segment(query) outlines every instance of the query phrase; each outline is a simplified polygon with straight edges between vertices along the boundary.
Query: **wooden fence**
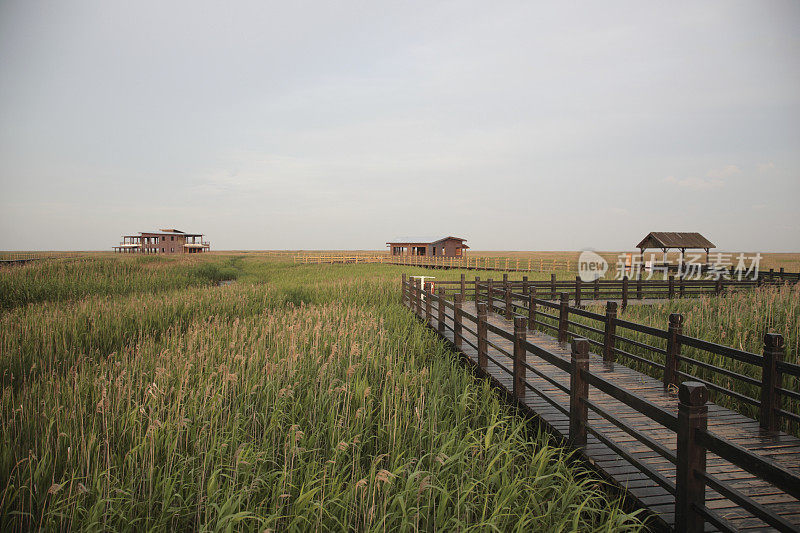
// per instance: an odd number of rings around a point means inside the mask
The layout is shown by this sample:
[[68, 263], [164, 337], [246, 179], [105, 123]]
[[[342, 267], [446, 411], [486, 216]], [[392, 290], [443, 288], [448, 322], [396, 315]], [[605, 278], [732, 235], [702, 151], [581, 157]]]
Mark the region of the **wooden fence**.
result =
[[643, 300], [668, 299], [720, 295], [729, 291], [753, 289], [758, 286], [783, 283], [779, 277], [765, 277], [758, 280], [730, 280], [721, 278], [716, 280], [692, 280], [680, 278], [671, 275], [667, 280], [649, 280], [641, 279], [631, 280], [626, 277], [621, 280], [597, 280], [587, 283], [577, 277], [573, 280], [558, 280], [555, 274], [551, 274], [550, 280], [528, 280], [526, 275], [520, 280], [508, 280], [508, 274], [503, 274], [502, 280], [487, 279], [482, 281], [479, 276], [471, 280], [466, 280], [466, 275], [462, 274], [460, 280], [445, 280], [433, 282], [436, 287], [442, 287], [448, 293], [460, 292], [465, 298], [475, 299], [475, 294], [480, 290], [486, 291], [490, 287], [499, 290], [509, 289], [525, 295], [533, 293], [542, 298], [552, 300], [558, 300], [563, 292], [577, 307], [588, 301], [620, 300], [623, 310], [631, 300]]
[[[477, 280], [472, 284], [477, 311], [474, 315], [463, 310], [466, 285], [462, 277], [458, 293], [448, 302], [442, 283], [434, 293], [429, 282], [423, 289], [418, 280], [407, 280], [403, 275], [401, 300], [430, 325], [434, 322], [442, 336], [449, 327], [456, 348], [461, 349], [467, 342], [477, 353], [478, 367], [485, 372], [489, 361], [498, 364], [489, 353], [489, 345], [513, 361], [513, 369], [506, 369], [513, 379], [513, 396], [519, 401], [529, 389], [569, 418], [568, 443], [577, 448], [586, 447], [588, 432], [640, 470], [675, 498], [675, 530], [680, 531], [703, 532], [706, 523], [725, 531], [735, 531], [739, 527], [705, 505], [706, 486], [748, 511], [768, 525], [782, 531], [798, 531], [797, 524], [732, 485], [724, 476], [712, 475], [706, 468], [706, 458], [712, 454], [729, 462], [796, 499], [800, 499], [800, 476], [772, 460], [752, 452], [733, 440], [706, 430], [708, 389], [760, 407], [759, 423], [765, 431], [778, 429], [781, 420], [800, 421], [797, 411], [786, 411], [781, 399], [800, 400], [800, 394], [783, 386], [783, 375], [800, 378], [800, 366], [783, 361], [783, 338], [776, 334], [765, 334], [763, 354], [755, 354], [681, 334], [681, 315], [671, 315], [668, 329], [663, 330], [618, 319], [614, 302], [609, 303], [603, 315], [568, 305], [567, 294], [560, 294], [558, 303], [536, 297], [538, 286], [527, 284], [528, 293], [515, 292], [510, 284], [498, 287]], [[619, 354], [660, 370], [665, 385], [679, 387], [677, 415], [612, 383], [601, 374], [588, 371], [589, 346], [595, 346], [610, 364]], [[589, 409], [674, 465], [675, 481], [639, 460], [588, 422]], [[677, 444], [675, 453], [591, 399], [589, 389], [594, 388], [624, 404], [675, 435]], [[681, 346], [688, 346], [711, 355], [753, 365], [762, 371], [761, 379], [755, 379], [716, 365], [682, 355]], [[561, 343], [572, 339], [572, 360], [568, 361], [526, 340], [526, 331], [535, 328], [551, 329]], [[747, 396], [703, 379], [682, 368], [682, 364], [698, 367], [758, 388], [760, 397]], [[526, 382], [526, 372], [531, 372], [570, 396], [569, 409], [565, 409]], [[557, 382], [526, 362], [529, 353], [570, 374], [569, 387]], [[487, 322], [487, 312], [498, 311], [514, 321], [513, 333]], [[627, 332], [636, 332], [666, 342], [666, 349], [626, 337]], [[632, 345], [663, 358], [663, 363], [627, 351], [621, 345]], [[488, 340], [488, 332], [513, 343], [513, 354]], [[573, 316], [593, 321], [596, 326], [574, 321]], [[465, 330], [477, 339], [474, 345], [465, 339]]]
[[294, 256], [294, 263], [311, 264], [360, 264], [382, 264], [408, 266], [415, 266], [424, 268], [524, 272], [546, 272], [574, 270], [577, 266], [576, 261], [550, 259], [486, 257], [439, 257], [417, 256], [368, 255], [348, 254], [298, 254]]

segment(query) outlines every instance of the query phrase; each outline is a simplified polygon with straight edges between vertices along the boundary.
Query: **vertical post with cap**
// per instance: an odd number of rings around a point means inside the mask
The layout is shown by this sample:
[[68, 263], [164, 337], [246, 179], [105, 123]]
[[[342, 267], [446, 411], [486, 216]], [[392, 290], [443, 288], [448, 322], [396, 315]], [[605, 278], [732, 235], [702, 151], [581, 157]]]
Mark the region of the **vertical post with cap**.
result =
[[723, 279], [722, 281], [722, 276], [718, 276], [716, 280], [715, 287], [715, 293], [718, 297], [722, 292], [722, 285]]
[[493, 281], [490, 277], [487, 281], [487, 311], [490, 313], [494, 312], [493, 295]]
[[628, 290], [629, 280], [627, 275], [623, 277], [622, 284], [622, 297], [621, 308], [623, 312], [627, 308], [628, 294]]
[[485, 370], [488, 364], [487, 349], [488, 351], [487, 334], [487, 312], [485, 303], [477, 303], [477, 316], [478, 320], [477, 327], [477, 335], [478, 361], [480, 368]]
[[522, 294], [526, 296], [528, 296], [529, 292], [529, 287], [528, 276], [523, 276], [522, 279]]
[[762, 366], [762, 374], [760, 412], [759, 420], [761, 428], [770, 431], [777, 431], [780, 426], [779, 410], [780, 406], [779, 395], [776, 389], [782, 387], [782, 375], [777, 364], [782, 361], [784, 356], [784, 338], [781, 334], [767, 333], [764, 337], [764, 342]]
[[558, 337], [558, 342], [567, 342], [568, 313], [568, 297], [566, 293], [560, 293], [559, 312]]
[[576, 276], [575, 281], [575, 306], [578, 307], [581, 305], [582, 281], [580, 276]]
[[606, 316], [604, 332], [603, 355], [603, 360], [606, 362], [615, 362], [615, 339], [616, 329], [617, 307], [617, 303], [612, 301], [608, 301], [606, 307]]
[[422, 301], [423, 303], [422, 286], [422, 281], [419, 277], [415, 280], [416, 300], [416, 312], [417, 316], [422, 317], [423, 310], [423, 306]]
[[466, 294], [466, 287], [465, 274], [462, 273], [460, 276], [460, 290], [461, 293], [465, 298]]
[[705, 504], [705, 481], [700, 474], [706, 471], [706, 450], [697, 440], [697, 431], [707, 429], [707, 404], [708, 394], [706, 386], [699, 382], [689, 381], [680, 384], [679, 391], [677, 438], [675, 500], [675, 531], [698, 533], [704, 531], [704, 518], [696, 509]]
[[668, 297], [670, 300], [674, 299], [675, 293], [675, 285], [674, 281], [675, 281], [674, 275], [670, 274], [668, 278]]
[[438, 331], [440, 335], [444, 336], [445, 332], [445, 305], [444, 288], [440, 286], [437, 290], [438, 296], [438, 305], [437, 309], [438, 313], [438, 319], [437, 321]]
[[476, 305], [480, 300], [480, 277], [476, 276], [474, 280], [475, 291], [475, 299]]
[[551, 294], [551, 300], [556, 300], [556, 274], [551, 274], [550, 284]]
[[525, 398], [526, 367], [525, 368], [526, 356], [526, 350], [525, 346], [526, 338], [526, 320], [522, 317], [515, 317], [514, 322], [513, 375], [513, 394], [516, 399], [521, 400]]
[[636, 288], [637, 294], [637, 299], [641, 300], [643, 297], [643, 284], [642, 273], [640, 270], [637, 277], [637, 284]]
[[588, 406], [585, 400], [588, 398], [588, 382], [583, 374], [589, 370], [589, 344], [586, 338], [576, 338], [572, 341], [571, 348], [570, 373], [570, 399], [569, 422], [569, 432], [568, 436], [570, 444], [575, 447], [585, 447], [587, 440], [587, 433], [586, 426], [588, 418]]
[[536, 286], [533, 286], [530, 293], [528, 297], [528, 330], [535, 330], [536, 308]]
[[679, 278], [678, 282], [679, 286], [679, 298], [684, 298], [685, 288], [685, 275], [680, 275]]
[[459, 293], [454, 295], [454, 344], [457, 349], [461, 349], [462, 345], [462, 315], [463, 295]]
[[513, 317], [512, 306], [512, 291], [507, 282], [504, 287], [505, 295], [504, 293], [505, 301], [504, 305], [505, 307], [505, 312], [504, 314], [506, 319], [509, 320]]
[[431, 282], [425, 282], [425, 319], [427, 324], [431, 325], [432, 315], [432, 297]]
[[681, 345], [679, 337], [682, 333], [683, 314], [677, 313], [671, 313], [669, 316], [669, 321], [663, 380], [664, 385], [668, 386], [677, 383], [678, 360], [680, 356]]
[[596, 278], [593, 283], [593, 297], [595, 300], [599, 300], [600, 296], [600, 278]]

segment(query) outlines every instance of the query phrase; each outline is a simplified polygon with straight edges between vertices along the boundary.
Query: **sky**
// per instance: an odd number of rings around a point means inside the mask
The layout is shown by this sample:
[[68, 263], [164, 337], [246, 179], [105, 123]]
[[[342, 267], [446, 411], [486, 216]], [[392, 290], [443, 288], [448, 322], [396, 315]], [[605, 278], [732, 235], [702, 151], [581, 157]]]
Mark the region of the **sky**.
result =
[[631, 250], [649, 231], [699, 231], [725, 251], [800, 251], [800, 2], [749, 1], [609, 2], [347, 2], [156, 2], [0, 0], [0, 250], [109, 250], [126, 234], [166, 227], [204, 233], [214, 249], [379, 249], [396, 236], [454, 235], [466, 238], [472, 250]]

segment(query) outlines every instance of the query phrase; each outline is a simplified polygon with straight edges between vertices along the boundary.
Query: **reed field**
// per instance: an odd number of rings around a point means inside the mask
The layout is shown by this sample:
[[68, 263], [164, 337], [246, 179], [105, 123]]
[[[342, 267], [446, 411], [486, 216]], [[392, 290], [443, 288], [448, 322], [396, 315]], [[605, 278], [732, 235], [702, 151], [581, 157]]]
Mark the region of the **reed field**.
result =
[[[56, 260], [0, 269], [0, 375], [4, 384], [0, 412], [0, 530], [104, 530], [424, 531], [621, 531], [642, 529], [638, 515], [625, 512], [599, 481], [499, 399], [486, 382], [477, 381], [458, 361], [453, 352], [399, 304], [400, 273], [415, 270], [381, 265], [296, 265], [272, 258], [210, 255], [202, 258], [99, 257], [70, 261]], [[441, 279], [457, 279], [459, 272], [434, 273]], [[217, 286], [222, 279], [237, 279], [232, 285]]]

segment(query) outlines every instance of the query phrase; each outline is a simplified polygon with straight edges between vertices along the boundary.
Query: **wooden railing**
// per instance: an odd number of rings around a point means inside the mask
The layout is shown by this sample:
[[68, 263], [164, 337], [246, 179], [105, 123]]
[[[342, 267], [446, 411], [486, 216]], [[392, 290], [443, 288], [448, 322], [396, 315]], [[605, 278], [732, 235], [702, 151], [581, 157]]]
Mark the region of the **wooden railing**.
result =
[[576, 262], [568, 260], [545, 259], [530, 258], [526, 259], [502, 257], [449, 257], [405, 256], [345, 254], [296, 254], [294, 258], [294, 263], [316, 264], [351, 263], [349, 264], [366, 263], [387, 264], [428, 268], [523, 272], [538, 272], [569, 271], [576, 268]]
[[[787, 415], [777, 400], [782, 395], [800, 398], [797, 393], [781, 387], [781, 374], [800, 376], [800, 366], [782, 361], [783, 341], [781, 335], [769, 334], [765, 337], [763, 356], [681, 335], [680, 322], [672, 317], [667, 331], [617, 319], [613, 301], [603, 315], [569, 307], [564, 294], [557, 303], [536, 298], [534, 290], [524, 296], [505, 288], [499, 296], [490, 283], [486, 293], [483, 284], [477, 283], [476, 315], [463, 311], [463, 293], [455, 293], [452, 302], [447, 300], [443, 286], [433, 293], [429, 283], [421, 288], [419, 280], [407, 280], [403, 275], [401, 301], [431, 326], [435, 303], [438, 331], [442, 334], [451, 329], [455, 347], [460, 350], [466, 342], [477, 352], [478, 366], [485, 374], [489, 360], [512, 377], [512, 396], [523, 401], [529, 390], [569, 419], [568, 443], [577, 448], [585, 448], [588, 432], [675, 497], [675, 530], [701, 532], [706, 522], [725, 531], [736, 530], [727, 519], [705, 505], [706, 487], [713, 489], [779, 531], [797, 531], [797, 527], [779, 514], [706, 471], [706, 458], [710, 452], [800, 500], [800, 477], [782, 466], [708, 430], [706, 426], [709, 383], [676, 370], [680, 359], [680, 345], [687, 345], [719, 355], [760, 365], [764, 372], [761, 382], [762, 428], [775, 429], [777, 420]], [[633, 342], [620, 334], [625, 330], [636, 331], [667, 341], [667, 350], [638, 343], [665, 357], [664, 375], [671, 385], [678, 385], [678, 411], [676, 415], [589, 371], [589, 347], [593, 345], [600, 349], [605, 360], [613, 361], [616, 354], [632, 355], [618, 348], [616, 342]], [[639, 460], [598, 429], [589, 424], [589, 409], [675, 465], [675, 482]], [[672, 451], [590, 399], [589, 389], [593, 387], [676, 434], [676, 453]], [[526, 340], [527, 330], [537, 326], [551, 328], [563, 342], [572, 336], [570, 362]], [[569, 409], [563, 407], [525, 379], [528, 371], [570, 396]], [[526, 362], [529, 352], [570, 375], [568, 388]], [[499, 310], [515, 320], [513, 335], [487, 321], [487, 310]], [[488, 340], [488, 332], [513, 342], [513, 354]], [[605, 325], [602, 330], [571, 321], [570, 314], [595, 320]], [[488, 346], [514, 361], [510, 369], [489, 355]], [[599, 336], [602, 340], [583, 337], [570, 331], [569, 326], [582, 327]], [[476, 338], [475, 344], [464, 337], [465, 330]], [[732, 375], [725, 369], [707, 364], [725, 375]], [[545, 317], [557, 322], [557, 326], [538, 320]], [[524, 309], [522, 317], [512, 309]], [[529, 302], [527, 306], [518, 306], [517, 301]], [[788, 414], [796, 421], [797, 412]]]
[[676, 279], [673, 275], [667, 280], [651, 280], [641, 279], [631, 280], [626, 277], [621, 280], [598, 280], [589, 283], [583, 282], [578, 276], [573, 280], [558, 280], [555, 274], [551, 274], [551, 279], [544, 281], [532, 281], [523, 276], [521, 280], [508, 280], [508, 274], [503, 274], [502, 280], [482, 280], [478, 277], [468, 281], [463, 273], [460, 280], [438, 280], [434, 282], [435, 286], [444, 288], [447, 293], [460, 292], [466, 299], [473, 299], [478, 285], [483, 292], [490, 286], [499, 290], [509, 290], [525, 295], [533, 291], [543, 299], [558, 300], [563, 292], [578, 307], [588, 301], [619, 300], [623, 309], [633, 300], [682, 298], [702, 296], [714, 296], [737, 290], [747, 290], [763, 285], [784, 283], [780, 278], [775, 277], [771, 280], [765, 277], [755, 281], [734, 279], [702, 280]]

